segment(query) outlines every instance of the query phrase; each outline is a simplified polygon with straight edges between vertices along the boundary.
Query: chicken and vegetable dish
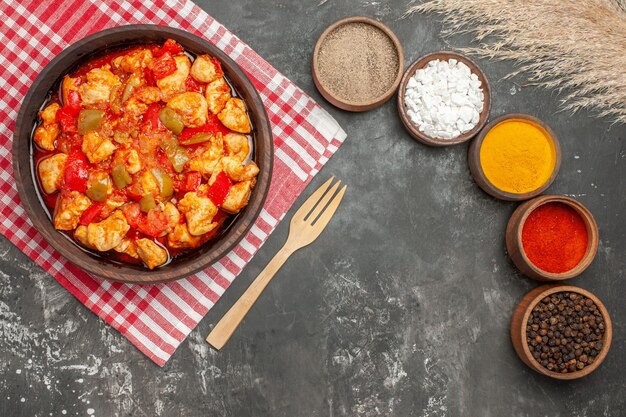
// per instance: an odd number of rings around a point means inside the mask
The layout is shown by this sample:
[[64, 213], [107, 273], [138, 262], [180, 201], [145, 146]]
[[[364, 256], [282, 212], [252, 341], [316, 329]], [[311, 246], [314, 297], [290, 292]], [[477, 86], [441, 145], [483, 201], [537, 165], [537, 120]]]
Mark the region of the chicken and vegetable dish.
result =
[[252, 158], [252, 129], [245, 104], [225, 78], [219, 60], [208, 55], [192, 56], [170, 38], [162, 45], [146, 45], [92, 59], [64, 79], [40, 113], [40, 121], [34, 132], [36, 173], [44, 202], [50, 211], [54, 227], [69, 234], [83, 247], [124, 262], [141, 263], [150, 269], [164, 265], [177, 255], [195, 248], [214, 238], [231, 218], [246, 206], [259, 170]]

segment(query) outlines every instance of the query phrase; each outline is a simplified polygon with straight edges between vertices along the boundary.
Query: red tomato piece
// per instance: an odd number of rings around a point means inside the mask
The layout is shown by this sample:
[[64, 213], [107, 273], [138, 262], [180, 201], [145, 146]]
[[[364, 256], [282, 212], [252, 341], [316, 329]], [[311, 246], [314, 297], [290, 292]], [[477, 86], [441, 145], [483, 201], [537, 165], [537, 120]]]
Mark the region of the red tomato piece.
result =
[[64, 173], [63, 188], [84, 193], [86, 193], [88, 176], [88, 167], [85, 156], [80, 150], [76, 149], [70, 153], [66, 161]]
[[143, 215], [141, 211], [139, 203], [132, 203], [122, 207], [122, 211], [127, 220], [128, 224], [133, 228], [137, 228], [139, 223], [142, 221]]
[[186, 87], [187, 91], [192, 92], [201, 92], [202, 90], [202, 85], [193, 78], [194, 77], [188, 76], [185, 82]]
[[160, 119], [159, 114], [162, 108], [160, 104], [154, 103], [149, 105], [146, 111], [143, 116], [144, 123], [149, 126], [152, 130], [161, 130], [166, 129]]
[[171, 161], [170, 160], [165, 152], [161, 148], [157, 148], [157, 160], [161, 168], [170, 173], [174, 173], [174, 168]]
[[95, 202], [88, 207], [83, 213], [80, 218], [79, 224], [86, 226], [95, 221], [100, 219], [99, 218], [105, 206], [105, 203], [99, 202]]
[[78, 117], [78, 113], [73, 114], [71, 109], [69, 109], [65, 106], [59, 109], [56, 114], [56, 120], [61, 126], [62, 131], [66, 133], [77, 133], [78, 129], [77, 127]]
[[162, 211], [158, 210], [150, 210], [147, 214], [143, 216], [142, 220], [138, 223], [137, 228], [140, 232], [152, 237], [156, 237], [163, 233], [166, 229], [168, 225], [167, 219], [165, 215]]
[[220, 78], [224, 76], [224, 73], [222, 69], [222, 65], [220, 61], [215, 57], [213, 57], [212, 59], [213, 65], [214, 63], [216, 73], [219, 79]]
[[207, 122], [205, 126], [208, 131], [212, 133], [216, 133], [218, 132], [224, 135], [229, 134], [230, 130], [222, 124], [222, 122], [218, 119], [217, 115], [209, 114], [207, 120]]
[[223, 171], [217, 175], [215, 182], [211, 186], [208, 191], [208, 196], [214, 204], [218, 207], [222, 205], [228, 194], [233, 183]]
[[152, 71], [156, 80], [160, 79], [175, 72], [177, 68], [176, 66], [176, 62], [170, 53], [167, 52], [161, 56], [153, 61]]
[[176, 42], [172, 39], [167, 39], [165, 43], [164, 43], [162, 47], [156, 47], [158, 46], [153, 47], [151, 51], [154, 57], [159, 57], [168, 52], [173, 55], [179, 54], [179, 53], [183, 52], [183, 47]]
[[186, 175], [184, 184], [182, 188], [187, 192], [196, 191], [202, 183], [202, 174], [198, 172], [188, 172]]

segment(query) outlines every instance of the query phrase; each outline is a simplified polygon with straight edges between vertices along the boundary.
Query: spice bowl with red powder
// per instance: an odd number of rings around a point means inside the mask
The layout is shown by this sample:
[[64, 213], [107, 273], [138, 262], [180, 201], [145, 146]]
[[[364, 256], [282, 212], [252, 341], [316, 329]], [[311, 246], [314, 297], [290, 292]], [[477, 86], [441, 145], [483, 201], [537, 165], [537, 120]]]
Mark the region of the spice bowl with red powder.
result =
[[516, 267], [526, 276], [541, 281], [562, 281], [579, 275], [590, 265], [596, 255], [598, 243], [598, 229], [594, 217], [587, 208], [575, 199], [558, 195], [542, 195], [526, 202], [517, 208], [508, 222], [506, 233], [506, 245], [508, 253]]

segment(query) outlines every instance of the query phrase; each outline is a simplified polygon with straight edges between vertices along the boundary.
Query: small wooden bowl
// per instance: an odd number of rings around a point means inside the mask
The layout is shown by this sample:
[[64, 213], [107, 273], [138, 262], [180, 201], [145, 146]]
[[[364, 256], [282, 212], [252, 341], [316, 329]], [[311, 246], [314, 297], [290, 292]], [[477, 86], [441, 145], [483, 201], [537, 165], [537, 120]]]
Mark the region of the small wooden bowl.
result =
[[[537, 372], [555, 379], [569, 380], [577, 379], [588, 375], [598, 368], [607, 356], [612, 340], [612, 323], [608, 311], [598, 298], [593, 294], [581, 288], [573, 286], [553, 284], [548, 284], [536, 288], [532, 290], [524, 296], [515, 309], [512, 317], [510, 330], [513, 346], [520, 359], [527, 365]], [[526, 325], [532, 311], [539, 301], [546, 297], [559, 292], [573, 292], [584, 296], [592, 300], [601, 312], [605, 323], [605, 332], [602, 340], [603, 346], [598, 355], [593, 363], [579, 371], [564, 374], [557, 372], [551, 371], [543, 367], [532, 355], [526, 339]]]
[[[581, 274], [592, 262], [596, 255], [599, 238], [598, 226], [591, 212], [581, 203], [571, 198], [559, 195], [542, 195], [520, 205], [510, 217], [506, 230], [506, 246], [508, 253], [516, 267], [525, 275], [535, 280], [547, 282], [560, 281], [572, 278]], [[529, 260], [524, 251], [522, 241], [522, 231], [526, 220], [532, 211], [540, 206], [551, 202], [556, 202], [565, 204], [574, 209], [581, 217], [585, 223], [588, 235], [587, 251], [577, 266], [570, 270], [562, 273], [552, 273], [540, 269]]]
[[[441, 147], [455, 145], [469, 140], [475, 136], [483, 127], [487, 123], [491, 109], [491, 95], [489, 83], [485, 75], [478, 65], [468, 58], [458, 53], [449, 51], [437, 51], [424, 56], [415, 61], [405, 72], [400, 83], [397, 99], [397, 104], [399, 115], [404, 126], [411, 136], [415, 139], [424, 144], [436, 147]], [[408, 82], [418, 69], [424, 68], [430, 61], [437, 60], [447, 61], [451, 59], [454, 59], [467, 65], [470, 69], [472, 73], [476, 74], [481, 82], [481, 86], [484, 96], [483, 106], [478, 123], [473, 129], [453, 139], [442, 139], [430, 137], [419, 130], [419, 129], [409, 118], [405, 101], [405, 93]]]
[[[344, 110], [354, 112], [364, 112], [378, 107], [388, 101], [396, 91], [400, 82], [404, 66], [404, 57], [402, 45], [397, 37], [390, 28], [377, 20], [362, 16], [354, 16], [338, 20], [329, 26], [321, 35], [317, 42], [313, 53], [312, 64], [312, 75], [315, 86], [323, 97], [332, 104], [337, 107]], [[329, 34], [339, 27], [350, 23], [362, 23], [372, 25], [385, 33], [390, 38], [394, 45], [398, 56], [398, 72], [391, 87], [381, 96], [366, 102], [359, 102], [349, 101], [336, 96], [324, 86], [319, 77], [319, 61], [318, 57], [320, 49]]]
[[[552, 184], [556, 177], [560, 168], [561, 160], [561, 152], [559, 140], [554, 132], [549, 126], [539, 119], [531, 115], [520, 113], [511, 113], [499, 117], [493, 120], [483, 129], [475, 140], [471, 144], [468, 151], [468, 162], [471, 173], [476, 183], [488, 194], [496, 198], [508, 201], [521, 201], [530, 199], [542, 193]], [[498, 124], [509, 119], [520, 119], [527, 120], [538, 125], [546, 131], [552, 140], [554, 145], [556, 161], [554, 169], [551, 176], [542, 186], [531, 192], [519, 194], [512, 193], [501, 190], [490, 182], [483, 171], [480, 159], [480, 152], [482, 144], [489, 131]]]

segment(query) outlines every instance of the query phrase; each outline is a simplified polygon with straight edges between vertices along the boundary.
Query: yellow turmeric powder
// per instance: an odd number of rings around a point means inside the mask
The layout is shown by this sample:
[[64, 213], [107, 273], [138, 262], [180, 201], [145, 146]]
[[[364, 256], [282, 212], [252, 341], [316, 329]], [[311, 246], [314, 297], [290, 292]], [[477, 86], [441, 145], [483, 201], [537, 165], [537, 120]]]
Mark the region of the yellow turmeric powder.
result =
[[555, 168], [556, 162], [556, 152], [553, 140], [548, 132], [541, 126], [528, 120], [520, 119], [509, 119], [498, 124], [489, 131], [483, 141], [480, 151], [480, 161], [484, 174], [493, 185], [503, 191], [515, 194], [522, 194], [534, 191], [544, 185], [550, 178]]

